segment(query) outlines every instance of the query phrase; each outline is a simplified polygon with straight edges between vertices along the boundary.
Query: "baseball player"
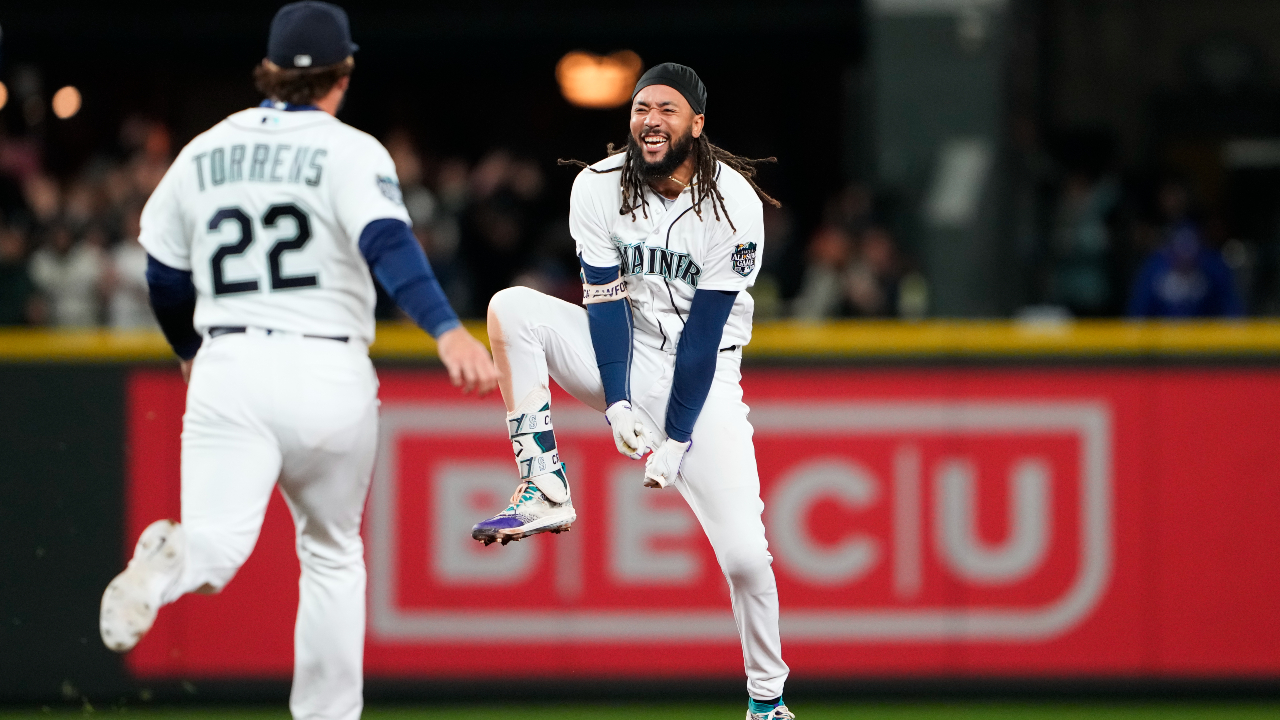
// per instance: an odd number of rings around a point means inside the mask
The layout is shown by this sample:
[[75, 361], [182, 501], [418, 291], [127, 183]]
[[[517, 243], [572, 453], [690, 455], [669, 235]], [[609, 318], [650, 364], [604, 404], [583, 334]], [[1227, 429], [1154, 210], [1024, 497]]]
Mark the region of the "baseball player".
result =
[[269, 98], [260, 107], [235, 113], [184, 147], [144, 208], [140, 241], [149, 254], [148, 280], [153, 308], [189, 382], [181, 441], [181, 522], [155, 521], [142, 533], [128, 567], [107, 586], [99, 614], [102, 639], [111, 650], [129, 651], [152, 626], [159, 608], [190, 592], [217, 592], [231, 580], [254, 548], [272, 489], [279, 485], [295, 520], [301, 572], [291, 707], [293, 717], [353, 720], [361, 716], [366, 574], [360, 525], [375, 454], [379, 385], [366, 350], [374, 335], [374, 273], [401, 308], [438, 341], [439, 354], [455, 385], [487, 393], [497, 380], [486, 349], [459, 324], [411, 231], [391, 157], [375, 139], [336, 120], [354, 62], [347, 16], [337, 5], [307, 1], [284, 5], [271, 23], [267, 57], [255, 71], [256, 86]]
[[569, 529], [575, 517], [565, 470], [558, 457], [548, 387], [548, 375], [573, 396], [606, 415], [619, 453], [638, 460], [649, 451], [643, 483], [655, 489], [675, 485], [699, 519], [728, 581], [734, 615], [744, 650], [749, 698], [748, 720], [794, 718], [781, 699], [788, 670], [780, 655], [778, 596], [765, 536], [751, 426], [739, 383], [742, 347], [750, 341], [753, 301], [745, 290], [755, 282], [763, 240], [761, 197], [775, 203], [754, 184], [754, 163], [710, 144], [703, 132], [707, 93], [698, 76], [689, 67], [670, 63], [653, 67], [640, 79], [633, 93], [627, 149], [583, 170], [574, 183], [570, 203], [570, 224], [582, 267], [585, 309], [523, 287], [499, 291], [489, 304], [488, 327], [521, 482], [507, 510], [474, 526], [473, 537], [486, 543]]

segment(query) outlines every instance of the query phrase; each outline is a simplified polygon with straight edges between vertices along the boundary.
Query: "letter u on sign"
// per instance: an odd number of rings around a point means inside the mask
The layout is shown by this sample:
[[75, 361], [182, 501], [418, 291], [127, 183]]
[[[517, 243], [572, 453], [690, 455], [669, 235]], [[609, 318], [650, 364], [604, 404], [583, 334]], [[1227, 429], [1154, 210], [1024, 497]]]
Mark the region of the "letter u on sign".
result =
[[960, 460], [948, 460], [940, 463], [936, 476], [935, 538], [939, 555], [951, 570], [972, 583], [993, 585], [1011, 583], [1025, 578], [1036, 570], [1045, 558], [1051, 533], [1051, 477], [1048, 464], [1038, 458], [1023, 458], [1013, 465], [1009, 474], [1008, 535], [1001, 545], [992, 547], [982, 542], [977, 533], [976, 471], [970, 463]]

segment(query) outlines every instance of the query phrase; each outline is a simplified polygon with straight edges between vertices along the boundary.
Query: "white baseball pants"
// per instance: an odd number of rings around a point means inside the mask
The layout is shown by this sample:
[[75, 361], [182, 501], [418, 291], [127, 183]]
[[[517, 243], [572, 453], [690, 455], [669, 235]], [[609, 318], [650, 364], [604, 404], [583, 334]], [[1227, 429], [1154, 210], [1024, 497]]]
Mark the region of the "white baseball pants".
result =
[[295, 629], [295, 666], [290, 706], [294, 719], [358, 720], [362, 711], [366, 576], [360, 525], [376, 449], [378, 400], [376, 376], [364, 345], [252, 330], [207, 339], [194, 361], [182, 434], [181, 508], [188, 549], [182, 576], [163, 598], [170, 603], [189, 591], [222, 589], [234, 576], [255, 546], [272, 490], [279, 485], [295, 520], [301, 569], [299, 605]]
[[[779, 601], [762, 519], [763, 505], [747, 407], [742, 401], [739, 351], [720, 353], [711, 390], [697, 422], [676, 485], [702, 525], [727, 580], [734, 617], [742, 644], [749, 695], [761, 701], [781, 696], [789, 669], [782, 659], [778, 625]], [[502, 378], [500, 387], [510, 409], [536, 388], [548, 386], [548, 375], [579, 401], [603, 413], [604, 394], [584, 309], [525, 287], [513, 287], [495, 294], [489, 305], [489, 337]], [[665, 415], [675, 362], [675, 355], [635, 343], [631, 379], [633, 407], [651, 432], [665, 440]]]

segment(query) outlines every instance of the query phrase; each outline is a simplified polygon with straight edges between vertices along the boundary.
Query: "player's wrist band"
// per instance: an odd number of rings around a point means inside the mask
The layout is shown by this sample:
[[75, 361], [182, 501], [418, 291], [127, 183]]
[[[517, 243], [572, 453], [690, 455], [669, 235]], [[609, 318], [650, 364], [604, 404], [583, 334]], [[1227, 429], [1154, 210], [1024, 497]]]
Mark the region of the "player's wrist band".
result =
[[615, 280], [603, 285], [583, 284], [583, 305], [589, 304], [609, 302], [628, 297], [627, 287], [624, 278], [620, 277]]

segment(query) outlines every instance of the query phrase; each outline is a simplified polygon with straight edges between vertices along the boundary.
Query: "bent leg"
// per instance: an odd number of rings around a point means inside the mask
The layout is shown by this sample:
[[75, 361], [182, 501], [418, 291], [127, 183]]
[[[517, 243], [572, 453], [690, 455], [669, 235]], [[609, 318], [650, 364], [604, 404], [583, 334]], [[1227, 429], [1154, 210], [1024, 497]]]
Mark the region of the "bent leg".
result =
[[548, 385], [548, 376], [578, 400], [599, 411], [604, 411], [604, 394], [591, 340], [586, 311], [582, 308], [525, 287], [511, 287], [496, 293], [490, 301], [488, 312], [488, 331], [495, 364], [499, 372], [499, 384], [508, 412], [512, 412], [531, 392]]
[[233, 383], [234, 367], [211, 354], [202, 354], [188, 392], [188, 408], [184, 418], [181, 459], [181, 518], [186, 538], [186, 555], [181, 576], [165, 590], [161, 601], [169, 604], [187, 592], [218, 592], [231, 580], [255, 547], [270, 496], [281, 469], [281, 454], [274, 436], [255, 416], [244, 387]]
[[779, 606], [777, 589], [761, 516], [763, 510], [751, 428], [736, 380], [729, 388], [718, 378], [699, 418], [676, 485], [699, 519], [728, 582], [734, 616], [742, 644], [749, 694], [758, 701], [780, 697], [789, 671], [782, 659], [778, 626]]

